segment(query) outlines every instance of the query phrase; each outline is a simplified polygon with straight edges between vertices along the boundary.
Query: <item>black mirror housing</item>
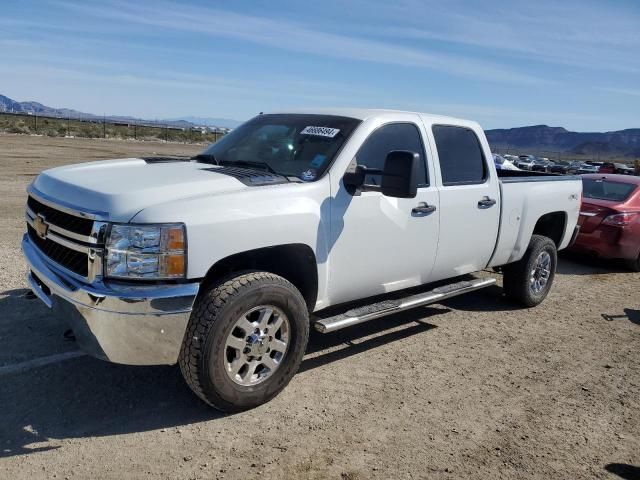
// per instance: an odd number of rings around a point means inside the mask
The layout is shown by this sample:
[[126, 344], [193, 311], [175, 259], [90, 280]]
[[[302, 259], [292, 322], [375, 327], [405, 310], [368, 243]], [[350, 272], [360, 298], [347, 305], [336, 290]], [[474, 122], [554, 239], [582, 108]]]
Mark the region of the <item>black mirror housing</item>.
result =
[[[362, 165], [356, 165], [346, 172], [343, 178], [344, 184], [352, 195], [358, 195], [364, 191], [378, 191], [386, 196], [398, 198], [415, 198], [417, 194], [417, 187], [420, 165], [420, 155], [414, 152], [397, 150], [389, 152], [385, 160], [384, 168], [382, 170], [369, 168]], [[365, 180], [368, 175], [381, 175], [381, 185], [376, 185], [365, 184]]]
[[397, 150], [399, 151], [390, 151], [386, 158], [381, 181], [381, 192], [386, 196], [398, 198], [415, 198], [417, 194], [417, 187], [420, 163], [420, 155], [414, 152]]

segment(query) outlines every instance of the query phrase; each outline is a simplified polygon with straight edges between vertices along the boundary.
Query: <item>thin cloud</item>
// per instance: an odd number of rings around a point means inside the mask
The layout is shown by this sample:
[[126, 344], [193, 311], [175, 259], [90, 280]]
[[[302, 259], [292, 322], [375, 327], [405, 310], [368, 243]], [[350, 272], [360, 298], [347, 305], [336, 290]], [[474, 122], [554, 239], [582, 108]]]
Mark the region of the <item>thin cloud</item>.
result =
[[368, 31], [392, 38], [431, 40], [490, 50], [504, 55], [591, 70], [613, 70], [630, 73], [638, 73], [640, 69], [637, 52], [640, 47], [640, 37], [637, 32], [640, 21], [640, 13], [627, 10], [623, 11], [613, 4], [569, 0], [561, 2], [545, 0], [534, 2], [485, 2], [478, 8], [454, 0], [444, 3], [406, 0], [386, 4], [369, 15], [369, 19], [373, 24], [386, 19], [384, 27], [370, 27]]
[[331, 102], [344, 101], [348, 99], [348, 93], [336, 89], [341, 94], [336, 94], [336, 90], [328, 89], [324, 92], [311, 89], [295, 80], [278, 77], [274, 80], [263, 79], [259, 82], [247, 82], [226, 80], [215, 76], [183, 74], [173, 74], [149, 76], [129, 74], [117, 74], [93, 73], [78, 69], [64, 68], [48, 65], [33, 66], [9, 62], [0, 64], [2, 68], [14, 75], [43, 78], [51, 82], [89, 82], [93, 85], [118, 85], [123, 88], [130, 89], [140, 88], [147, 89], [153, 88], [197, 91], [216, 95], [225, 94], [233, 94], [262, 101], [266, 96], [302, 100], [308, 102]]
[[279, 49], [327, 57], [430, 69], [458, 76], [471, 77], [475, 80], [526, 85], [553, 85], [552, 80], [518, 72], [499, 64], [482, 61], [469, 57], [421, 51], [390, 43], [337, 34], [306, 28], [292, 22], [271, 19], [207, 8], [182, 7], [174, 12], [169, 4], [155, 4], [151, 7], [135, 4], [114, 3], [107, 7], [103, 6], [62, 2], [59, 6], [95, 17], [149, 27], [183, 31], [215, 37], [231, 38]]
[[624, 95], [627, 96], [640, 97], [640, 90], [622, 88], [608, 87], [601, 87], [600, 90], [616, 94]]

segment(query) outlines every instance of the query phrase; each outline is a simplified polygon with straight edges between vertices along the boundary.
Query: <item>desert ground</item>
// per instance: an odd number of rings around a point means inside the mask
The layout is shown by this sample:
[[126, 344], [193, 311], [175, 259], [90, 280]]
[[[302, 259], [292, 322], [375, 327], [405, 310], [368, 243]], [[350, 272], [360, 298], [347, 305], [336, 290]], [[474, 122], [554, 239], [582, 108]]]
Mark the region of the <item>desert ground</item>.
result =
[[412, 479], [427, 478], [522, 479], [640, 478], [640, 274], [626, 271], [624, 265], [562, 255], [552, 293], [539, 308], [523, 309], [505, 299], [499, 286], [325, 336], [314, 332], [300, 372], [280, 396], [257, 410], [225, 416], [207, 407], [190, 392], [176, 367], [133, 367], [106, 363], [80, 354], [51, 319], [43, 303], [26, 298], [25, 266], [19, 245], [24, 229], [25, 186], [43, 169], [84, 160], [125, 157], [152, 153], [190, 155], [202, 149], [202, 145], [1, 135], [0, 140], [0, 473], [1, 479], [120, 479], [124, 478], [201, 479], [301, 479]]

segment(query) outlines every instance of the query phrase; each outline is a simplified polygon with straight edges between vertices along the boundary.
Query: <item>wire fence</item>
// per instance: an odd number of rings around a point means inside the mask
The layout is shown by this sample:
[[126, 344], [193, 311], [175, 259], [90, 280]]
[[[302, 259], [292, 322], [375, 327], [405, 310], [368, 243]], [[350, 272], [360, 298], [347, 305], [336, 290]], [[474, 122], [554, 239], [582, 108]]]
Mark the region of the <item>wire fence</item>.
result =
[[41, 116], [34, 114], [20, 114], [5, 112], [0, 114], [0, 132], [8, 133], [29, 134], [57, 137], [108, 138], [163, 141], [170, 142], [195, 143], [212, 143], [217, 141], [225, 135], [226, 130], [203, 127], [179, 126], [161, 123], [149, 122], [117, 121], [112, 119], [95, 117], [86, 118]]

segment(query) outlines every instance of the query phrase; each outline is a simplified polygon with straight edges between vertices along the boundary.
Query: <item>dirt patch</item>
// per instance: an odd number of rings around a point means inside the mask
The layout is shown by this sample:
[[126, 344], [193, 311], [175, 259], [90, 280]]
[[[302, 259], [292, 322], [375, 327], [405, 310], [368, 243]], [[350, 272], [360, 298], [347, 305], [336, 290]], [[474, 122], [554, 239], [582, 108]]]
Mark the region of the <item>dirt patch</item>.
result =
[[[552, 294], [540, 307], [526, 310], [506, 301], [499, 286], [329, 335], [313, 334], [301, 371], [282, 394], [269, 404], [242, 414], [224, 416], [206, 407], [189, 392], [175, 367], [129, 367], [81, 357], [0, 377], [0, 478], [24, 479], [47, 478], [309, 478], [358, 479], [381, 478], [631, 478], [640, 463], [640, 274], [627, 272], [621, 265], [563, 256]], [[194, 154], [202, 148], [190, 145], [16, 136], [0, 136], [0, 343], [0, 367], [76, 349], [48, 319], [47, 310], [40, 302], [25, 299], [24, 265], [18, 248], [23, 231], [24, 189], [34, 174], [45, 168], [86, 159], [124, 157], [145, 154]]]

